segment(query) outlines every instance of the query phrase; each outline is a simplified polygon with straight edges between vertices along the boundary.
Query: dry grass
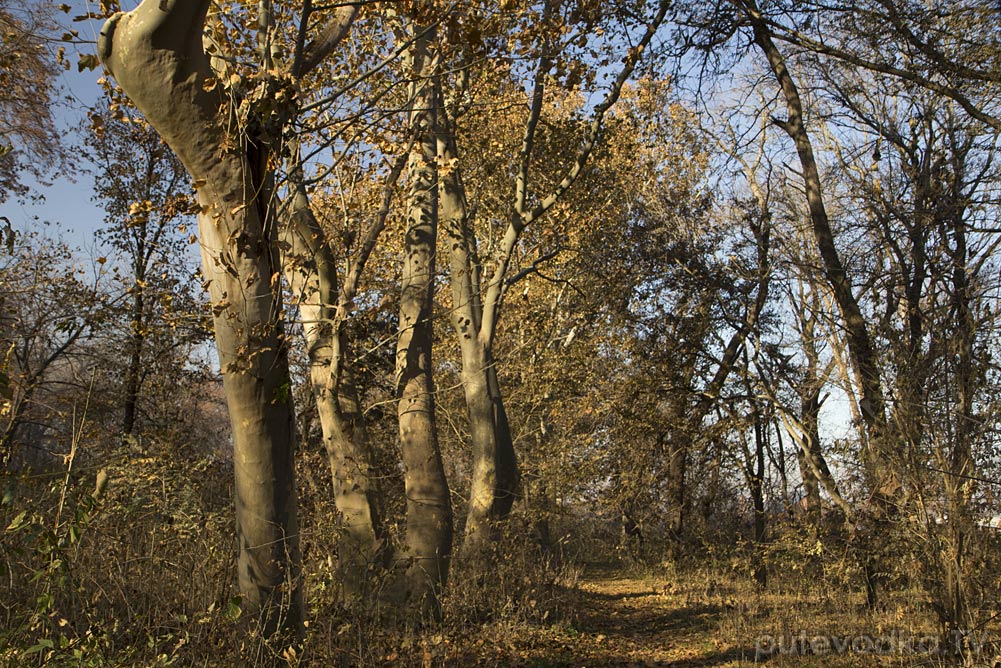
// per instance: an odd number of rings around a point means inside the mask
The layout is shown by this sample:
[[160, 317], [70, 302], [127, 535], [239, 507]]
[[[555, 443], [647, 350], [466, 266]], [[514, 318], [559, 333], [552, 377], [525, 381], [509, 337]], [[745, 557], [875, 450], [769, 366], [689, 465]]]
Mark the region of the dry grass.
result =
[[[526, 544], [528, 522], [515, 522], [488, 569], [458, 565], [447, 595], [443, 622], [424, 624], [419, 631], [386, 625], [374, 610], [345, 607], [327, 555], [335, 541], [327, 529], [335, 521], [324, 503], [306, 498], [303, 502], [309, 620], [302, 664], [327, 667], [402, 666], [548, 667], [673, 666], [677, 668], [728, 666], [940, 666], [956, 664], [956, 656], [928, 652], [918, 641], [941, 633], [921, 591], [900, 586], [877, 612], [864, 608], [859, 583], [838, 564], [813, 563], [810, 570], [794, 570], [790, 559], [763, 591], [754, 586], [747, 569], [719, 558], [708, 565], [687, 570], [608, 567], [582, 570], [569, 563], [554, 567]], [[113, 483], [97, 503], [91, 498], [97, 467], [83, 466], [68, 484], [60, 475], [0, 482], [0, 666], [15, 668], [34, 666], [240, 666], [229, 485], [226, 464], [196, 458], [186, 462], [127, 452], [120, 465], [108, 467]], [[972, 665], [989, 665], [994, 649], [972, 655]], [[1001, 630], [993, 621], [976, 638], [994, 638]]]

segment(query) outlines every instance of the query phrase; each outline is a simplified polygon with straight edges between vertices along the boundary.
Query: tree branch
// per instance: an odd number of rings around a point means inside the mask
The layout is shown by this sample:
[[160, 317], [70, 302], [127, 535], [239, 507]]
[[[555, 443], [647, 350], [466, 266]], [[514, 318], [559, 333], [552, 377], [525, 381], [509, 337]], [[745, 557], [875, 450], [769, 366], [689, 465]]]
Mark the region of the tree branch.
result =
[[[316, 39], [305, 48], [302, 54], [301, 61], [294, 63], [292, 74], [297, 77], [305, 76], [334, 51], [348, 34], [353, 23], [359, 12], [360, 4], [345, 5], [338, 9]], [[304, 9], [304, 21], [307, 16]]]
[[484, 301], [484, 311], [481, 335], [488, 341], [492, 340], [505, 290], [505, 279], [515, 247], [523, 229], [549, 211], [570, 188], [583, 169], [600, 138], [604, 116], [620, 97], [623, 86], [632, 74], [640, 58], [658, 30], [665, 17], [671, 3], [667, 0], [661, 0], [655, 15], [647, 25], [643, 35], [636, 46], [630, 48], [624, 60], [623, 66], [606, 96], [595, 108], [592, 120], [589, 125], [584, 143], [577, 155], [572, 166], [550, 194], [528, 213], [516, 211], [517, 215], [509, 224], [503, 237], [497, 266], [488, 284]]

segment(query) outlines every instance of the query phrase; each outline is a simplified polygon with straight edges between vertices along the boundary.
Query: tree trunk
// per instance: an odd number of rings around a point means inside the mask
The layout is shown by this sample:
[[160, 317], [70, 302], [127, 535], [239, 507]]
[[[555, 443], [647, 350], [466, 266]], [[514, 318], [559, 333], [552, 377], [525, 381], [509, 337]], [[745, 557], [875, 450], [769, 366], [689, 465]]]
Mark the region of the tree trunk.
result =
[[798, 439], [797, 457], [803, 485], [807, 520], [815, 529], [819, 528], [821, 516], [821, 475], [832, 478], [821, 448], [819, 429], [819, 416], [822, 402], [820, 396], [825, 382], [819, 371], [819, 357], [815, 341], [816, 337], [816, 313], [819, 309], [819, 300], [815, 292], [811, 294], [814, 304], [809, 309], [805, 304], [801, 304], [797, 314], [803, 352], [807, 361], [804, 375], [797, 389], [800, 400], [800, 422], [802, 426], [802, 437]]
[[784, 121], [776, 121], [794, 142], [801, 164], [808, 207], [813, 230], [825, 277], [841, 312], [849, 344], [849, 352], [860, 380], [862, 395], [860, 406], [868, 434], [870, 451], [867, 463], [874, 481], [881, 476], [876, 475], [879, 449], [887, 447], [882, 438], [886, 422], [886, 410], [877, 361], [865, 320], [851, 287], [851, 283], [837, 250], [834, 237], [825, 206], [819, 173], [810, 138], [804, 123], [802, 103], [795, 83], [787, 68], [784, 57], [773, 42], [768, 26], [753, 0], [743, 2], [753, 26], [754, 40], [764, 54], [781, 89], [787, 106], [788, 116]]
[[[952, 447], [947, 452], [948, 462], [944, 463], [951, 475], [943, 476], [949, 505], [949, 522], [944, 557], [946, 561], [946, 575], [947, 631], [954, 632], [971, 628], [970, 604], [966, 576], [970, 569], [966, 559], [972, 544], [976, 545], [975, 526], [971, 504], [975, 489], [975, 462], [973, 452], [973, 443], [978, 422], [974, 404], [978, 380], [975, 345], [977, 325], [971, 304], [972, 298], [968, 262], [967, 228], [961, 211], [953, 210], [947, 221], [947, 227], [952, 234], [954, 244], [950, 254], [952, 262], [952, 296], [950, 307], [955, 330], [952, 336], [952, 348], [955, 352], [955, 386], [954, 431]], [[957, 202], [963, 201], [960, 192], [952, 192], [951, 197]], [[962, 191], [957, 182], [954, 190]]]
[[135, 290], [133, 298], [131, 327], [132, 333], [130, 344], [130, 358], [126, 373], [124, 407], [122, 430], [124, 435], [130, 435], [134, 431], [139, 392], [141, 381], [142, 351], [145, 338], [144, 331], [144, 289], [140, 284], [146, 276], [140, 276], [137, 272]]
[[469, 418], [473, 459], [469, 505], [465, 529], [464, 549], [476, 551], [495, 541], [497, 524], [508, 516], [516, 498], [519, 484], [519, 475], [509, 428], [497, 379], [495, 366], [489, 349], [474, 338], [467, 339], [458, 324], [463, 365], [462, 376], [464, 394]]
[[216, 341], [233, 433], [239, 581], [245, 615], [258, 635], [247, 646], [249, 662], [269, 662], [299, 636], [303, 614], [300, 580], [300, 561], [293, 462], [294, 428], [285, 340], [280, 318], [282, 303], [274, 276], [281, 271], [269, 208], [257, 195], [265, 177], [254, 173], [256, 147], [246, 137], [229, 135], [226, 101], [218, 87], [205, 85], [214, 76], [200, 42], [209, 1], [145, 0], [134, 11], [114, 16], [104, 26], [98, 48], [101, 58], [118, 83], [182, 161], [195, 183], [201, 211], [198, 215], [203, 267], [213, 309]]
[[473, 462], [469, 506], [466, 519], [464, 549], [476, 551], [492, 542], [495, 524], [507, 517], [517, 496], [519, 472], [492, 351], [492, 333], [482, 329], [482, 305], [480, 299], [479, 262], [475, 248], [475, 235], [468, 221], [465, 190], [458, 167], [458, 152], [452, 124], [445, 109], [438, 109], [437, 142], [438, 164], [451, 166], [439, 174], [439, 200], [441, 220], [449, 247], [453, 307], [452, 322], [458, 338], [461, 353], [463, 390], [468, 414]]
[[452, 545], [452, 516], [450, 495], [439, 450], [436, 425], [432, 360], [432, 321], [438, 205], [435, 165], [436, 149], [433, 134], [437, 99], [430, 78], [435, 76], [436, 65], [429, 60], [426, 31], [418, 30], [411, 52], [413, 74], [411, 123], [418, 138], [409, 158], [408, 226], [406, 232], [396, 360], [396, 391], [406, 499], [406, 555], [405, 590], [406, 602], [425, 615], [440, 616], [439, 591], [446, 581]]
[[362, 602], [370, 589], [370, 580], [379, 570], [370, 567], [383, 562], [385, 543], [381, 490], [376, 477], [372, 475], [372, 455], [350, 358], [350, 348], [345, 326], [347, 314], [332, 305], [339, 303], [335, 260], [323, 231], [311, 211], [301, 179], [301, 168], [296, 164], [290, 170], [290, 181], [295, 191], [292, 197], [292, 214], [283, 227], [286, 244], [285, 272], [293, 294], [300, 295], [299, 309], [308, 351], [311, 384], [333, 482], [335, 504], [342, 517], [344, 531], [338, 542], [338, 561], [343, 589], [347, 599]]
[[534, 484], [526, 480], [526, 488], [531, 491], [531, 498], [526, 491], [525, 498], [526, 502], [530, 502], [530, 514], [532, 521], [533, 532], [539, 552], [550, 566], [560, 566], [562, 556], [561, 551], [557, 551], [552, 536], [552, 529], [550, 521], [553, 514], [555, 504], [549, 493], [548, 488], [543, 478], [540, 476], [535, 479]]
[[[338, 545], [341, 582], [347, 596], [361, 602], [370, 591], [371, 577], [379, 573], [373, 567], [384, 563], [381, 554], [385, 547], [381, 490], [373, 471], [372, 456], [353, 371], [348, 365], [343, 368], [336, 389], [329, 386], [329, 365], [321, 360], [328, 353], [321, 348], [316, 356], [318, 364], [311, 361], [311, 379], [317, 404], [317, 412], [334, 485], [335, 503], [344, 524], [344, 532]], [[345, 332], [341, 331], [334, 335], [343, 340]]]
[[[788, 113], [785, 121], [774, 120], [793, 141], [799, 158], [810, 219], [825, 279], [839, 308], [848, 343], [848, 349], [861, 389], [860, 407], [865, 428], [866, 443], [863, 452], [863, 462], [873, 501], [873, 508], [862, 518], [869, 541], [876, 541], [885, 531], [884, 522], [895, 513], [893, 496], [901, 484], [892, 466], [894, 459], [893, 444], [887, 435], [886, 406], [876, 354], [865, 320], [853, 291], [851, 282], [839, 255], [825, 205], [819, 172], [804, 119], [802, 102], [795, 82], [787, 67], [784, 57], [773, 41], [769, 26], [754, 0], [745, 0], [741, 3], [752, 26], [754, 43], [761, 49], [781, 90]], [[879, 582], [885, 569], [874, 555], [879, 551], [871, 544], [864, 552], [867, 600], [874, 604]]]
[[755, 449], [748, 464], [747, 472], [754, 514], [753, 521], [753, 577], [758, 586], [765, 587], [767, 583], [767, 567], [764, 561], [764, 545], [766, 525], [766, 512], [764, 498], [765, 455], [768, 421], [763, 419], [755, 401], [752, 408]]
[[667, 494], [668, 507], [666, 515], [667, 525], [667, 536], [666, 557], [669, 562], [676, 562], [681, 558], [683, 550], [688, 496], [686, 492], [686, 475], [688, 451], [688, 440], [687, 435], [683, 435], [680, 439], [669, 439], [668, 463]]
[[487, 349], [487, 382], [492, 404], [496, 444], [495, 462], [497, 470], [493, 516], [497, 520], [503, 520], [509, 514], [514, 503], [519, 497], [520, 476], [509, 422], [504, 404], [497, 371], [497, 363], [493, 356], [492, 340]]
[[797, 449], [797, 457], [803, 485], [807, 521], [816, 528], [819, 524], [821, 509], [820, 482], [819, 477], [814, 472], [814, 466], [811, 466], [810, 457], [815, 461], [824, 461], [820, 447], [819, 424], [819, 412], [820, 408], [819, 393], [819, 388], [812, 384], [808, 389], [801, 390], [801, 420], [803, 427], [803, 446]]

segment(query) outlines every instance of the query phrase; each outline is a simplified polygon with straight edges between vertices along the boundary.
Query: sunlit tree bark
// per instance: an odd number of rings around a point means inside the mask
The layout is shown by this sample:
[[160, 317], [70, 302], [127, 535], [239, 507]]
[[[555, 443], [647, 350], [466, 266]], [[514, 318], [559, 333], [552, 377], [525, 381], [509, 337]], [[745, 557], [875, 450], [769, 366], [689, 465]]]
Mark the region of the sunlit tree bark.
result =
[[255, 661], [273, 658], [299, 634], [303, 615], [300, 579], [300, 558], [293, 463], [294, 429], [279, 280], [281, 269], [276, 242], [277, 227], [269, 202], [261, 197], [268, 176], [260, 170], [266, 150], [255, 137], [238, 133], [229, 121], [229, 108], [220, 87], [211, 85], [215, 77], [202, 45], [202, 29], [210, 2], [145, 1], [132, 11], [112, 17], [100, 32], [99, 55], [118, 83], [185, 165], [195, 184], [200, 211], [198, 216], [203, 269], [213, 309], [216, 342], [233, 433], [239, 583], [246, 611], [262, 641], [252, 640], [247, 654]]
[[440, 614], [439, 601], [440, 589], [446, 580], [452, 548], [452, 515], [450, 494], [439, 450], [435, 410], [434, 383], [431, 356], [438, 216], [438, 201], [434, 131], [439, 99], [434, 81], [438, 75], [436, 57], [429, 47], [433, 31], [417, 27], [407, 58], [412, 79], [410, 125], [415, 138], [408, 162], [407, 222], [399, 316], [399, 333], [396, 352], [396, 382], [400, 443], [403, 458], [406, 504], [405, 596], [418, 611], [435, 616]]

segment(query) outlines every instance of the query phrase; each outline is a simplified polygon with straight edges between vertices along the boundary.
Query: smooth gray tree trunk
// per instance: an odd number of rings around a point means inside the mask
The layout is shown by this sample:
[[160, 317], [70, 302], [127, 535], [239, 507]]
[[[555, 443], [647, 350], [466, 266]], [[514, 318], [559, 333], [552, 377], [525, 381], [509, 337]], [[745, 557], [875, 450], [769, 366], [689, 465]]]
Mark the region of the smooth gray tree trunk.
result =
[[[491, 542], [493, 525], [507, 516], [517, 496], [519, 473], [492, 352], [492, 337], [482, 329], [482, 309], [474, 233], [470, 227], [465, 201], [465, 191], [458, 168], [439, 175], [439, 205], [450, 260], [452, 304], [452, 323], [457, 335], [462, 363], [461, 378], [469, 423], [472, 458], [471, 489], [465, 529], [465, 545], [483, 547]], [[458, 163], [458, 154], [454, 136], [444, 110], [439, 110], [437, 141], [438, 164], [450, 165]]]
[[222, 91], [205, 83], [215, 77], [202, 47], [202, 32], [209, 1], [145, 0], [135, 10], [112, 17], [103, 27], [98, 49], [102, 60], [119, 84], [180, 159], [194, 180], [201, 212], [198, 217], [203, 268], [213, 310], [216, 341], [232, 428], [238, 549], [238, 576], [244, 611], [253, 633], [247, 644], [247, 660], [269, 663], [300, 634], [303, 612], [300, 579], [300, 559], [293, 463], [294, 428], [285, 339], [281, 320], [282, 300], [273, 277], [281, 271], [269, 207], [257, 197], [265, 178], [254, 169], [261, 161], [249, 137], [230, 134]]
[[347, 314], [338, 306], [343, 300], [338, 288], [335, 259], [324, 232], [312, 213], [301, 180], [301, 169], [296, 165], [290, 170], [293, 189], [291, 219], [283, 224], [286, 245], [284, 267], [293, 294], [299, 295], [299, 308], [308, 354], [311, 384], [324, 445], [332, 475], [335, 503], [343, 522], [343, 532], [338, 541], [338, 569], [345, 597], [352, 602], [362, 602], [371, 589], [372, 578], [377, 576], [386, 553], [381, 490], [373, 470], [372, 455], [351, 361], [351, 351], [345, 326]]
[[411, 87], [411, 125], [417, 139], [410, 155], [407, 170], [409, 182], [406, 230], [399, 316], [399, 331], [396, 353], [396, 392], [406, 500], [406, 552], [403, 556], [405, 605], [423, 617], [440, 617], [440, 594], [447, 577], [452, 548], [452, 520], [451, 499], [437, 440], [432, 359], [432, 327], [438, 204], [433, 131], [437, 101], [433, 82], [436, 66], [428, 52], [429, 30], [418, 29], [409, 56], [413, 83]]

